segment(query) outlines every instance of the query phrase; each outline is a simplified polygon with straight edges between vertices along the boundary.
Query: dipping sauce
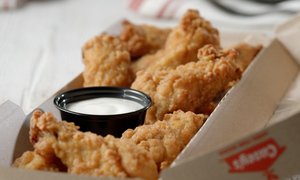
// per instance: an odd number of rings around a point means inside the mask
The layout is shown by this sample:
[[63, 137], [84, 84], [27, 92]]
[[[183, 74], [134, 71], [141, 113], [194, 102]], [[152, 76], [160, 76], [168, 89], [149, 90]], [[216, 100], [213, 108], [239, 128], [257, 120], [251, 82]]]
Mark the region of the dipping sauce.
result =
[[59, 111], [62, 119], [73, 123], [81, 129], [78, 130], [85, 132], [89, 131], [104, 136], [108, 134], [114, 135], [116, 137], [121, 137], [123, 132], [129, 129], [133, 129], [138, 126], [144, 124], [147, 109], [149, 109], [152, 103], [151, 99], [147, 94], [133, 89], [121, 87], [102, 87], [87, 87], [70, 90], [57, 95], [53, 100], [54, 105]]
[[116, 98], [104, 97], [100, 97], [102, 98], [96, 98], [79, 101], [67, 104], [67, 109], [74, 112], [93, 115], [110, 115], [127, 113], [136, 111], [145, 107], [137, 102], [126, 99]]

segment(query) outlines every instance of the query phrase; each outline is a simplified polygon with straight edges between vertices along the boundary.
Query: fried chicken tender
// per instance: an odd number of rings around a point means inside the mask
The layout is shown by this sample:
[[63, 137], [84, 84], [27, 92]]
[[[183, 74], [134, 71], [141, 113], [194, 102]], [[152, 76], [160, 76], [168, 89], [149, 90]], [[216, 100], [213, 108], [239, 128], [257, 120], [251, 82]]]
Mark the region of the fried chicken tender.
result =
[[83, 48], [83, 60], [85, 67], [83, 74], [84, 82], [84, 86], [130, 86], [134, 78], [134, 75], [130, 67], [131, 65], [131, 61], [129, 53], [127, 49], [126, 45], [123, 44], [121, 40], [116, 37], [111, 36], [106, 34], [101, 34], [87, 42]]
[[132, 130], [133, 129], [126, 130], [123, 134], [121, 138], [124, 139], [128, 139], [134, 142], [148, 151], [149, 151], [152, 157], [155, 161], [160, 170], [161, 170], [169, 166], [190, 140], [202, 125], [206, 116], [199, 114], [195, 114], [192, 112], [184, 112], [179, 110], [171, 114], [166, 114], [162, 121], [158, 121], [151, 125], [146, 125], [140, 126]]
[[[262, 46], [260, 45], [252, 45], [245, 43], [241, 43], [231, 47], [234, 49], [238, 52], [238, 55], [235, 63], [242, 73], [245, 71], [248, 66], [259, 52], [262, 48]], [[218, 103], [229, 89], [231, 89], [238, 81], [239, 80], [236, 80], [229, 82], [224, 91], [220, 93], [215, 97], [213, 101], [209, 103], [206, 107], [201, 109], [202, 113], [207, 114], [211, 114], [217, 105]]]
[[50, 161], [44, 157], [40, 155], [34, 151], [27, 151], [23, 153], [23, 155], [19, 158], [17, 158], [13, 164], [14, 167], [29, 169], [42, 170], [47, 171], [51, 171], [55, 172], [64, 171], [66, 170], [66, 167], [61, 163], [59, 159], [51, 159]]
[[131, 65], [135, 73], [140, 70], [154, 71], [159, 69], [170, 68], [174, 68], [179, 65], [188, 63], [189, 62], [197, 60], [197, 55], [198, 49], [202, 47], [207, 44], [212, 44], [217, 47], [220, 47], [219, 31], [213, 27], [210, 22], [206, 20], [199, 15], [198, 11], [194, 10], [188, 10], [184, 15], [181, 20], [178, 26], [173, 29], [170, 33], [166, 41], [164, 48], [158, 51], [154, 54], [146, 55]]
[[108, 143], [110, 147], [112, 147], [116, 148], [121, 157], [121, 162], [123, 167], [129, 176], [130, 177], [141, 177], [145, 179], [156, 179], [158, 178], [158, 174], [157, 167], [154, 160], [152, 158], [148, 152], [144, 149], [139, 147], [134, 143], [131, 140], [114, 138], [113, 136], [109, 135], [105, 137], [106, 142]]
[[128, 50], [132, 59], [135, 59], [140, 57], [146, 54], [150, 54], [155, 52], [163, 47], [168, 36], [171, 30], [172, 29], [166, 28], [158, 28], [154, 26], [148, 25], [136, 25], [126, 20], [124, 20], [122, 26], [123, 24], [123, 28], [120, 35], [120, 39], [127, 44], [128, 48]]
[[145, 123], [150, 124], [154, 123], [157, 119], [162, 119], [165, 114], [175, 111], [180, 109], [184, 111], [191, 111], [197, 113], [201, 113], [216, 96], [225, 89], [229, 82], [240, 79], [241, 71], [237, 65], [235, 64], [237, 59], [238, 53], [236, 50], [232, 49], [222, 51], [216, 48], [212, 45], [207, 45], [200, 49], [198, 56], [199, 60], [196, 62], [192, 62], [179, 66], [175, 69], [169, 70], [159, 70], [152, 72], [146, 71], [137, 73], [137, 77], [131, 87], [147, 94], [153, 99], [153, 105], [147, 111]]
[[132, 177], [140, 177], [146, 179], [158, 179], [158, 174], [156, 165], [146, 150], [136, 145], [132, 141], [117, 139], [110, 136], [104, 138], [90, 132], [82, 132], [78, 131], [79, 128], [72, 123], [70, 123], [63, 121], [57, 121], [51, 113], [43, 113], [39, 111], [35, 111], [31, 120], [30, 140], [34, 145], [35, 151], [40, 152], [44, 152], [50, 157], [55, 156], [60, 159], [62, 163], [66, 166], [69, 173], [76, 174], [82, 174], [96, 176]]

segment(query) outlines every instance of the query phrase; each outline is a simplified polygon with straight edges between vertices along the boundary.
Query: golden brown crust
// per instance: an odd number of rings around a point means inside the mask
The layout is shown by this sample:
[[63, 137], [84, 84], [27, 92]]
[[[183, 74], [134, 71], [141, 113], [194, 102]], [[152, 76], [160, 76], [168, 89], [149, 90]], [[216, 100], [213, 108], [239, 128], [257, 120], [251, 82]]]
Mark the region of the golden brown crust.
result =
[[130, 65], [131, 63], [130, 56], [127, 50], [126, 45], [123, 44], [121, 40], [115, 37], [109, 35], [103, 34], [94, 38], [87, 42], [83, 48], [83, 53], [85, 68], [83, 74], [84, 82], [84, 86], [130, 86], [130, 85], [134, 78]]
[[178, 26], [173, 29], [169, 35], [165, 44], [165, 47], [154, 54], [147, 55], [143, 57], [134, 63], [132, 67], [135, 74], [137, 71], [146, 69], [148, 71], [153, 71], [166, 68], [175, 68], [176, 66], [197, 60], [197, 55], [198, 49], [202, 47], [207, 44], [212, 44], [217, 47], [219, 47], [220, 43], [218, 30], [213, 27], [210, 23], [199, 15], [198, 11], [194, 10], [188, 10], [184, 15], [181, 20]]
[[120, 157], [122, 166], [130, 178], [131, 177], [140, 177], [144, 179], [148, 179], [152, 180], [158, 178], [158, 174], [157, 167], [154, 161], [150, 155], [144, 148], [140, 147], [138, 147], [135, 143], [130, 140], [126, 139], [121, 139], [115, 138], [109, 135], [105, 137], [106, 142], [108, 143], [110, 147], [116, 148], [116, 150], [121, 158]]
[[[138, 73], [137, 77], [131, 87], [134, 89], [140, 90], [150, 95], [153, 101], [153, 105], [147, 112], [146, 119], [146, 123], [150, 124], [154, 122], [158, 119], [163, 119], [164, 114], [172, 112], [180, 109], [184, 111], [192, 111], [200, 114], [212, 100], [221, 92], [225, 89], [229, 82], [240, 78], [241, 73], [235, 63], [238, 53], [233, 49], [225, 51], [221, 51], [211, 45], [207, 45], [198, 51], [199, 62], [192, 62], [179, 66], [175, 69], [169, 70], [158, 70], [154, 72], [147, 72]], [[148, 78], [148, 82], [144, 80]]]
[[202, 125], [206, 116], [189, 112], [177, 111], [171, 114], [167, 114], [162, 121], [158, 121], [151, 125], [144, 125], [132, 130], [125, 131], [120, 139], [114, 137], [109, 135], [104, 138], [90, 132], [80, 132], [75, 124], [62, 121], [57, 121], [51, 113], [43, 113], [39, 111], [34, 111], [31, 121], [31, 126], [30, 137], [34, 147], [34, 152], [26, 152], [19, 158], [15, 160], [14, 165], [16, 167], [39, 170], [62, 171], [66, 171], [73, 174], [82, 174], [96, 176], [135, 177], [140, 177], [146, 179], [157, 179], [159, 171], [169, 166], [194, 135]]
[[160, 28], [149, 25], [136, 25], [132, 23], [127, 20], [124, 20], [122, 26], [123, 24], [123, 28], [120, 35], [120, 39], [127, 45], [131, 58], [134, 59], [138, 58], [146, 54], [150, 54], [155, 52], [163, 47], [168, 36], [171, 30], [168, 28]]
[[161, 170], [169, 166], [186, 145], [202, 125], [204, 121], [205, 117], [204, 115], [197, 115], [191, 112], [177, 111], [171, 114], [167, 114], [162, 121], [157, 121], [153, 124], [140, 126], [134, 129], [135, 130], [130, 129], [125, 131], [122, 136], [122, 139], [128, 139], [132, 141], [149, 152], [159, 168]]
[[60, 160], [66, 167], [68, 172], [74, 174], [82, 174], [96, 176], [130, 177], [140, 177], [146, 179], [157, 179], [158, 174], [156, 165], [146, 150], [136, 145], [132, 142], [127, 140], [122, 140], [109, 136], [104, 138], [90, 132], [82, 132], [78, 131], [78, 127], [71, 123], [63, 121], [57, 121], [51, 113], [43, 113], [39, 111], [34, 111], [31, 121], [31, 126], [30, 137], [35, 149], [38, 154], [36, 160], [27, 161], [28, 157], [28, 153], [23, 155], [21, 159], [17, 159], [15, 163], [18, 167], [27, 167], [33, 169], [40, 169], [41, 159], [47, 162], [47, 160], [54, 157]]
[[61, 163], [59, 159], [48, 159], [42, 156], [36, 152], [34, 151], [27, 151], [23, 153], [22, 156], [16, 159], [13, 164], [14, 167], [29, 169], [41, 170], [46, 171], [54, 171], [52, 172], [66, 171], [66, 167]]

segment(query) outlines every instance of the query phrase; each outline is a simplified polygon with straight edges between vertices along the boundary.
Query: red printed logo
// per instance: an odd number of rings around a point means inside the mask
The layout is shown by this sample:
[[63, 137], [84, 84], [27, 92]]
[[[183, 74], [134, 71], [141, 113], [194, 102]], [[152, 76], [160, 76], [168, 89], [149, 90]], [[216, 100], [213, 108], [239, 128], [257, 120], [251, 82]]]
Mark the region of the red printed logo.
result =
[[269, 170], [272, 165], [278, 158], [283, 152], [285, 149], [285, 147], [280, 147], [276, 142], [274, 139], [269, 139], [265, 141], [249, 148], [245, 150], [233, 155], [225, 159], [225, 160], [230, 167], [230, 172], [233, 173], [250, 172], [261, 171], [266, 175], [268, 180], [273, 180], [278, 179], [278, 177], [273, 171]]

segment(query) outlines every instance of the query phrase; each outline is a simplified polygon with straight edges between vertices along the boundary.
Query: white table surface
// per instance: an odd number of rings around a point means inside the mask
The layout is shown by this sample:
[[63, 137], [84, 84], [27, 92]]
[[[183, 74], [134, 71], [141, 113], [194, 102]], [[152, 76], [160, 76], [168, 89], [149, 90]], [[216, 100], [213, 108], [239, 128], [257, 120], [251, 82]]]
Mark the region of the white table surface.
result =
[[[10, 11], [0, 11], [0, 105], [8, 99], [21, 106], [26, 113], [30, 112], [32, 109], [40, 104], [80, 73], [83, 69], [81, 54], [81, 48], [87, 40], [104, 30], [112, 24], [120, 19], [127, 18], [135, 22], [155, 23], [159, 25], [167, 24], [166, 22], [152, 19], [148, 19], [132, 13], [127, 10], [126, 5], [122, 0], [47, 0], [40, 1], [36, 0], [27, 2], [24, 6], [18, 9]], [[256, 29], [266, 32], [272, 32], [273, 25]], [[220, 21], [211, 20], [218, 27]], [[203, 6], [204, 11], [208, 9]], [[224, 26], [220, 25], [222, 30]], [[235, 26], [235, 30], [239, 30]]]
[[81, 0], [50, 0], [46, 1], [33, 1], [27, 2], [24, 7], [12, 11], [0, 12], [0, 81], [1, 85], [0, 92], [0, 104], [8, 99], [21, 106], [26, 113], [30, 111], [49, 97], [83, 70], [83, 65], [81, 59], [81, 47], [88, 39], [104, 30], [108, 26], [124, 16], [125, 12], [124, 3], [118, 0], [91, 0], [87, 1]]

